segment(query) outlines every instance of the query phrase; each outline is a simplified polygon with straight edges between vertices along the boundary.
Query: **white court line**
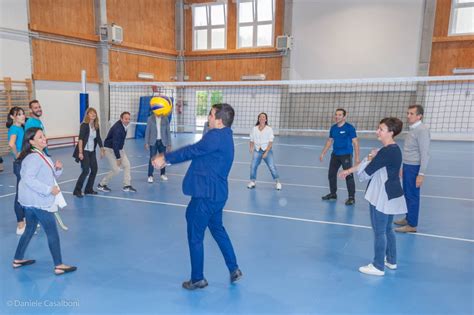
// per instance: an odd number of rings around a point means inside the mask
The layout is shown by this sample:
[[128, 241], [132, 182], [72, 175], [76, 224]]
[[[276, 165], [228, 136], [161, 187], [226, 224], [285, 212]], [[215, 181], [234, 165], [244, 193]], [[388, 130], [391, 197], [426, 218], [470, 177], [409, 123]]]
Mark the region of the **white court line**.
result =
[[[74, 178], [74, 179], [67, 180], [59, 182], [58, 184], [62, 184], [67, 183], [74, 181], [77, 181], [78, 178]], [[148, 164], [142, 164], [137, 166], [131, 167], [131, 170], [136, 168], [145, 167], [143, 166], [148, 166]], [[14, 195], [17, 193], [8, 193], [10, 194], [0, 195], [0, 198], [2, 198]], [[95, 176], [98, 176], [103, 175], [108, 173], [110, 170], [106, 172], [99, 173]], [[16, 186], [10, 186], [14, 188]]]
[[[281, 146], [298, 147], [317, 148], [322, 148], [325, 146], [323, 145], [317, 145], [297, 144], [291, 144], [274, 142], [273, 145]], [[472, 153], [472, 151], [456, 150], [444, 150], [430, 149], [430, 152], [434, 152], [453, 153]], [[360, 149], [369, 150], [371, 150], [378, 147], [376, 146], [372, 146], [374, 147], [360, 147]]]
[[[263, 214], [251, 212], [240, 211], [229, 209], [225, 209], [222, 211], [226, 212], [244, 215], [263, 217], [270, 218], [286, 220], [304, 222], [332, 225], [343, 226], [357, 228], [368, 229], [372, 228], [369, 226], [360, 225], [344, 223], [327, 221], [308, 219], [292, 217], [275, 215]], [[122, 200], [152, 204], [157, 204], [185, 208], [189, 205], [183, 204], [173, 203], [167, 202], [153, 201], [141, 199], [129, 198], [112, 196], [98, 195], [94, 195], [93, 197], [108, 199]], [[416, 235], [428, 237], [444, 239], [460, 241], [474, 243], [474, 240], [472, 239], [459, 238], [446, 236], [423, 233], [411, 233], [411, 235]], [[72, 194], [72, 192], [62, 192], [68, 194]]]
[[[302, 165], [282, 164], [274, 164], [277, 166], [285, 167], [300, 168], [319, 169], [323, 169], [328, 170], [328, 166], [314, 166]], [[429, 177], [452, 178], [459, 179], [467, 179], [474, 180], [474, 177], [458, 176], [443, 175], [431, 174], [427, 174], [424, 176]], [[235, 164], [241, 164], [250, 165], [250, 162], [246, 162], [234, 161]]]
[[[444, 196], [428, 195], [421, 194], [420, 196], [425, 198], [446, 199], [450, 200], [469, 201], [474, 202], [474, 199], [468, 198], [464, 198]], [[300, 187], [311, 188], [328, 189], [330, 188], [326, 186], [299, 184], [280, 182], [285, 186], [289, 186]], [[244, 180], [242, 179], [228, 178], [229, 181], [248, 182], [247, 178]], [[170, 173], [168, 171], [167, 175], [175, 176], [184, 177], [184, 174]], [[262, 181], [258, 181], [259, 184], [265, 184], [274, 185], [274, 182]], [[338, 187], [338, 190], [343, 190], [347, 191], [347, 188], [343, 187]], [[143, 173], [147, 173], [144, 171], [135, 170], [132, 172]], [[365, 189], [356, 189], [357, 192], [365, 192]]]

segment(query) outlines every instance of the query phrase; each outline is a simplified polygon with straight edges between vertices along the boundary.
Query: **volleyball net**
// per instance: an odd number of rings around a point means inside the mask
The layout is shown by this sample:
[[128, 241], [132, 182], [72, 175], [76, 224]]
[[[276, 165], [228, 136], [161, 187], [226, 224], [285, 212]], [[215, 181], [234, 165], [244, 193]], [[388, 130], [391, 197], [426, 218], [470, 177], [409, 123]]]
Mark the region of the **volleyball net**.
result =
[[336, 109], [341, 107], [347, 111], [347, 120], [356, 127], [359, 133], [373, 133], [381, 119], [385, 117], [397, 117], [406, 123], [406, 112], [409, 105], [420, 104], [425, 108], [424, 122], [429, 125], [432, 133], [469, 139], [474, 132], [474, 75], [464, 76], [396, 78], [376, 79], [301, 81], [206, 82], [123, 82], [110, 84], [110, 121], [119, 120], [120, 113], [127, 111], [131, 113], [132, 121], [138, 124], [145, 124], [138, 120], [139, 114], [149, 110], [146, 100], [153, 96], [164, 95], [171, 98], [174, 103], [171, 120], [172, 132], [200, 132], [211, 107], [214, 103], [230, 103], [234, 108], [236, 113], [233, 126], [234, 133], [248, 134], [250, 129], [257, 121], [258, 114], [265, 111], [268, 115], [269, 123], [278, 135], [310, 135], [328, 131], [333, 122], [333, 116]]

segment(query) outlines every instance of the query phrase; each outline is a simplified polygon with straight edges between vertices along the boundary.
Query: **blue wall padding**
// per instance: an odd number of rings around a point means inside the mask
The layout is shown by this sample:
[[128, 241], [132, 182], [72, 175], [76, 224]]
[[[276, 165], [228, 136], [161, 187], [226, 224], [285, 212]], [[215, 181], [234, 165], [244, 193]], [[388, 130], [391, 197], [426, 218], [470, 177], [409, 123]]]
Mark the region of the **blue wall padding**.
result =
[[[141, 96], [140, 99], [139, 109], [137, 117], [137, 122], [142, 122], [146, 123], [151, 111], [150, 105], [150, 101], [152, 97], [153, 96]], [[137, 139], [144, 138], [146, 127], [146, 125], [136, 125], [135, 135], [135, 139]], [[169, 121], [171, 122], [172, 115], [171, 113], [168, 117]], [[174, 100], [171, 96], [170, 98], [171, 100], [174, 105]]]
[[86, 111], [89, 106], [89, 98], [87, 93], [80, 93], [80, 123], [82, 123]]

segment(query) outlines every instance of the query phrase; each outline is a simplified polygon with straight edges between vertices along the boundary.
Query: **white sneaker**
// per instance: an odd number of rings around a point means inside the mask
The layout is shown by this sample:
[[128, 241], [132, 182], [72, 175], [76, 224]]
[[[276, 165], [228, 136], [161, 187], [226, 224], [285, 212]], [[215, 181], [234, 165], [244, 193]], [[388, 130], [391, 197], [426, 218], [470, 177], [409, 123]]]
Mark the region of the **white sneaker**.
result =
[[282, 188], [282, 184], [279, 182], [277, 182], [275, 186], [276, 190], [281, 190]]
[[250, 181], [248, 185], [247, 186], [248, 189], [252, 189], [256, 187], [256, 183], [254, 181]]
[[379, 276], [384, 276], [385, 272], [380, 270], [373, 266], [372, 262], [370, 265], [360, 267], [359, 270], [362, 273], [370, 275]]
[[26, 224], [23, 228], [19, 228], [17, 227], [16, 231], [16, 235], [22, 235], [24, 233], [26, 226]]
[[149, 176], [147, 180], [148, 183], [153, 183], [154, 181], [153, 176]]
[[392, 264], [387, 262], [387, 261], [385, 257], [384, 262], [385, 267], [386, 267], [392, 270], [396, 270], [397, 268], [397, 264]]
[[160, 179], [163, 181], [168, 181], [168, 179], [167, 175], [164, 174], [160, 176]]

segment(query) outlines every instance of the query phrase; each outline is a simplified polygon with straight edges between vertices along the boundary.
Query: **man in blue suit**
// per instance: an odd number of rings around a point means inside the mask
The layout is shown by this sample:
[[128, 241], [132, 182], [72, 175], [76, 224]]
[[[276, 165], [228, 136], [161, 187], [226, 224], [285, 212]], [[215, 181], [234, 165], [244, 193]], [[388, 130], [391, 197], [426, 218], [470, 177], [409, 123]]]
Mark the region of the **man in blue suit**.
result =
[[163, 168], [167, 164], [175, 164], [190, 160], [192, 161], [183, 181], [183, 194], [191, 196], [186, 212], [188, 244], [190, 252], [192, 269], [190, 280], [182, 283], [183, 288], [191, 290], [207, 287], [208, 283], [203, 274], [204, 254], [203, 242], [206, 228], [208, 227], [213, 237], [217, 243], [223, 255], [230, 274], [230, 281], [234, 282], [242, 278], [242, 273], [238, 266], [232, 244], [222, 222], [223, 209], [228, 197], [228, 175], [232, 166], [234, 155], [233, 133], [231, 127], [234, 117], [234, 109], [228, 104], [214, 104], [208, 117], [209, 125], [209, 130], [199, 142], [185, 147], [173, 152], [163, 153], [155, 157], [152, 163], [154, 167]]

